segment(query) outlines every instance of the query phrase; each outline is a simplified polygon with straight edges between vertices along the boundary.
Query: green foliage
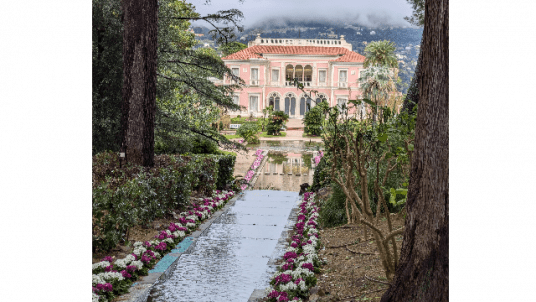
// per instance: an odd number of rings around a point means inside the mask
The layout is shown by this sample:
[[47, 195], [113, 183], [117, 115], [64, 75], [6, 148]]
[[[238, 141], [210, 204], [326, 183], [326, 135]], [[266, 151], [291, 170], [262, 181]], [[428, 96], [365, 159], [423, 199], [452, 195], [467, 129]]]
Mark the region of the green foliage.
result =
[[247, 143], [249, 143], [254, 144], [259, 142], [258, 135], [260, 128], [257, 122], [247, 122], [245, 124], [244, 122], [236, 132], [236, 134], [243, 138]]
[[304, 165], [310, 169], [312, 169], [312, 159], [313, 157], [311, 153], [304, 153], [303, 155], [302, 153], [302, 158]]
[[397, 68], [398, 64], [397, 59], [394, 52], [396, 49], [395, 43], [385, 40], [383, 41], [375, 41], [371, 42], [366, 46], [365, 50], [365, 54], [366, 58], [363, 66], [366, 68], [377, 65], [387, 67], [393, 68]]
[[316, 165], [313, 177], [313, 183], [310, 187], [311, 191], [315, 192], [319, 190], [321, 188], [326, 186], [330, 184], [331, 181], [330, 176], [330, 164], [326, 156], [323, 156], [317, 166]]
[[92, 7], [92, 151], [93, 155], [106, 150], [118, 151], [120, 146], [121, 124], [122, 84], [123, 79], [122, 48], [123, 44], [120, 1], [100, 0], [92, 0]]
[[425, 0], [407, 0], [407, 2], [411, 4], [413, 9], [412, 16], [410, 17], [405, 17], [403, 18], [411, 24], [417, 26], [422, 26], [424, 25], [425, 5]]
[[191, 141], [192, 145], [192, 153], [197, 154], [217, 154], [218, 152], [218, 148], [217, 144], [213, 141], [203, 137], [197, 136]]
[[158, 132], [158, 135], [155, 135], [155, 154], [181, 154], [192, 153], [192, 145], [191, 141], [195, 139], [195, 136], [189, 134]]
[[283, 153], [277, 153], [269, 152], [267, 156], [268, 156], [269, 160], [270, 163], [281, 164], [284, 162], [286, 162], [288, 159], [287, 154]]
[[235, 41], [224, 44], [222, 44], [219, 48], [219, 50], [221, 50], [224, 57], [237, 52], [246, 48], [248, 47], [245, 44]]
[[311, 109], [305, 113], [303, 122], [305, 126], [304, 132], [310, 135], [314, 135], [319, 136], [322, 132], [322, 128], [324, 121], [324, 114], [322, 106], [316, 106]]
[[334, 181], [331, 185], [332, 193], [329, 199], [326, 200], [321, 206], [319, 212], [319, 223], [324, 228], [337, 226], [343, 224], [347, 222], [345, 206], [346, 196], [342, 189]]
[[271, 115], [269, 119], [269, 122], [267, 126], [267, 134], [270, 135], [280, 135], [280, 131], [286, 121], [288, 121], [289, 117], [289, 116], [282, 111], [274, 111]]

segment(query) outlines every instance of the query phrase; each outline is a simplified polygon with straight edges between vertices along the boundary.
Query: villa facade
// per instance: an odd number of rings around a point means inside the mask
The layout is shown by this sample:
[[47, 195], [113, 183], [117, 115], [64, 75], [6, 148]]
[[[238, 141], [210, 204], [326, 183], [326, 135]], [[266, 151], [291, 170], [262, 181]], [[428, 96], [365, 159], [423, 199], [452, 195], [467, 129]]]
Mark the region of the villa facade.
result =
[[[271, 105], [277, 110], [283, 111], [293, 118], [302, 118], [307, 110], [314, 107], [316, 103], [325, 98], [331, 106], [347, 104], [348, 100], [360, 98], [358, 79], [363, 68], [364, 56], [352, 51], [352, 45], [346, 42], [343, 35], [338, 39], [286, 39], [262, 38], [259, 33], [254, 41], [249, 42], [248, 48], [222, 58], [227, 67], [231, 69], [234, 75], [238, 76], [245, 81], [246, 85], [242, 90], [234, 92], [233, 99], [236, 104], [244, 106], [247, 110], [230, 112], [231, 116], [242, 115], [261, 115], [263, 109]], [[294, 77], [304, 84], [306, 93], [312, 90], [319, 91], [309, 98], [292, 84]], [[232, 79], [224, 78], [219, 84], [231, 84]]]

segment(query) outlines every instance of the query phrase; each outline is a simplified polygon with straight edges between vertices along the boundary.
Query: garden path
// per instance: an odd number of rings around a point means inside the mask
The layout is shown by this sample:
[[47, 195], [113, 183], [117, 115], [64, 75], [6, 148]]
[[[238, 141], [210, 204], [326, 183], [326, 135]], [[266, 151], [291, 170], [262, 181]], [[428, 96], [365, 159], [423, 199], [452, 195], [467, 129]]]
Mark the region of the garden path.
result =
[[233, 204], [196, 238], [192, 239], [193, 243], [179, 258], [175, 267], [167, 277], [154, 286], [148, 298], [147, 302], [182, 301], [209, 301], [213, 302], [226, 301], [248, 301], [255, 289], [262, 289], [268, 287], [270, 278], [276, 270], [275, 261], [283, 255], [283, 249], [285, 245], [286, 232], [294, 225], [296, 217], [294, 209], [297, 209], [298, 192], [261, 190], [257, 191], [246, 191]]

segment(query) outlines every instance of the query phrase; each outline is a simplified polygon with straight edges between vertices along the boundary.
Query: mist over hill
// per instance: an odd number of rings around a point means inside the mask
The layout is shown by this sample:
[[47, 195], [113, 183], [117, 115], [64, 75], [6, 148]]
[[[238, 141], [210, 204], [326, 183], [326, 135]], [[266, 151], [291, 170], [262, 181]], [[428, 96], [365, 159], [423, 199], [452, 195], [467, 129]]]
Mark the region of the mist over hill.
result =
[[[281, 38], [324, 39], [339, 39], [343, 34], [346, 41], [352, 45], [354, 51], [364, 55], [364, 50], [367, 44], [373, 41], [388, 40], [394, 42], [396, 46], [396, 52], [399, 62], [399, 75], [402, 81], [399, 85], [399, 91], [406, 93], [408, 87], [416, 65], [423, 31], [423, 27], [403, 26], [395, 26], [377, 16], [366, 23], [374, 22], [375, 26], [364, 26], [360, 24], [337, 20], [300, 20], [283, 18], [273, 19], [275, 18], [266, 19], [246, 28], [242, 33], [237, 33], [238, 40], [246, 45], [256, 38], [257, 32], [264, 38]], [[195, 37], [202, 42], [199, 46], [218, 48], [207, 33], [212, 29], [205, 27], [193, 27], [194, 32], [204, 34], [204, 37]]]

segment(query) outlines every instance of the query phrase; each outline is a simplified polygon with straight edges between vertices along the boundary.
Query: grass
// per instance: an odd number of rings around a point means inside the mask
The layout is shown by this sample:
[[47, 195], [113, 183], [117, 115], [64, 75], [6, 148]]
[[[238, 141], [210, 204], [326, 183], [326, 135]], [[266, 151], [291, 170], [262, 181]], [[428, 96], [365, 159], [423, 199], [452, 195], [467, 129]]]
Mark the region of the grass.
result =
[[304, 132], [302, 135], [302, 137], [311, 138], [320, 138], [322, 137], [317, 135], [317, 136], [310, 135]]
[[280, 135], [276, 136], [277, 135], [269, 135], [268, 136], [267, 131], [263, 132], [261, 132], [260, 137], [272, 138], [285, 137], [286, 137], [287, 133], [285, 132], [280, 132]]
[[241, 136], [234, 134], [235, 135], [228, 134], [230, 135], [223, 135], [228, 139], [242, 138], [241, 137]]

